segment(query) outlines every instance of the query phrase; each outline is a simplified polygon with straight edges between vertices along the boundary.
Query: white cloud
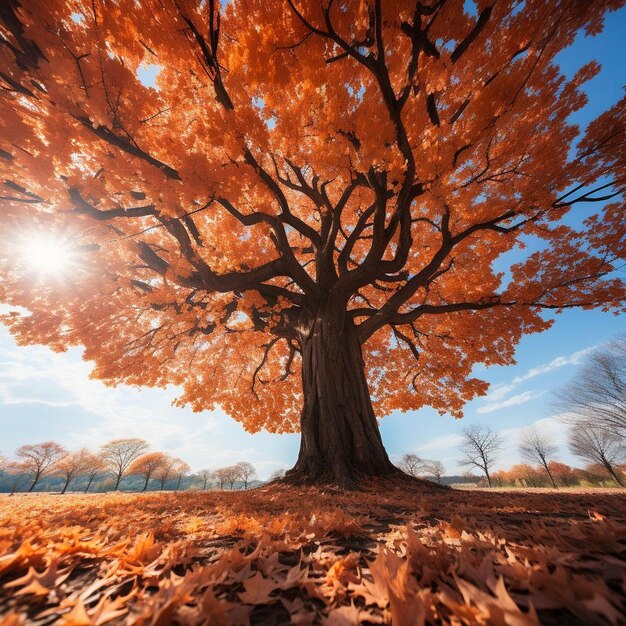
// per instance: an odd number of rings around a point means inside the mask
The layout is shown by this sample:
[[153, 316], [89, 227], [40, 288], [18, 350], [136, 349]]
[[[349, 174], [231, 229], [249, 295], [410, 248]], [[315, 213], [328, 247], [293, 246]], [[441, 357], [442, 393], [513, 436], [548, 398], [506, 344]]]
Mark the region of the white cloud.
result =
[[505, 396], [511, 391], [515, 389], [517, 385], [511, 384], [506, 385], [504, 384], [498, 384], [491, 387], [489, 392], [484, 398], [485, 401], [490, 402], [498, 401]]
[[599, 346], [595, 345], [575, 352], [568, 356], [558, 356], [549, 362], [530, 369], [524, 374], [513, 378], [511, 382], [507, 384], [498, 384], [493, 386], [484, 398], [486, 405], [476, 410], [480, 414], [488, 413], [499, 409], [524, 403], [542, 394], [530, 395], [535, 392], [526, 392], [513, 396], [507, 400], [502, 399], [513, 391], [521, 384], [529, 380], [548, 373], [556, 369], [569, 365], [579, 365], [587, 354], [595, 350]]
[[503, 430], [499, 431], [503, 446], [501, 452], [498, 456], [496, 465], [496, 469], [508, 469], [513, 465], [519, 463], [526, 462], [521, 456], [518, 449], [521, 436], [524, 429], [531, 425], [559, 448], [559, 451], [554, 460], [561, 460], [571, 464], [577, 462], [568, 452], [566, 447], [567, 445], [569, 426], [559, 419], [559, 414], [554, 416], [537, 420], [531, 424]]
[[525, 375], [514, 378], [512, 382], [515, 385], [535, 377], [549, 372], [555, 369], [568, 365], [576, 365], [580, 364], [585, 356], [596, 349], [599, 346], [592, 346], [576, 352], [568, 356], [561, 356], [557, 357], [548, 363], [530, 369]]
[[461, 434], [457, 433], [438, 437], [417, 448], [417, 452], [426, 452], [434, 450], [446, 450], [459, 445], [462, 442], [463, 438]]
[[483, 414], [492, 412], [507, 407], [520, 405], [540, 396], [543, 392], [539, 393], [533, 390], [530, 390], [501, 401], [499, 402], [494, 402], [478, 408], [476, 413]]

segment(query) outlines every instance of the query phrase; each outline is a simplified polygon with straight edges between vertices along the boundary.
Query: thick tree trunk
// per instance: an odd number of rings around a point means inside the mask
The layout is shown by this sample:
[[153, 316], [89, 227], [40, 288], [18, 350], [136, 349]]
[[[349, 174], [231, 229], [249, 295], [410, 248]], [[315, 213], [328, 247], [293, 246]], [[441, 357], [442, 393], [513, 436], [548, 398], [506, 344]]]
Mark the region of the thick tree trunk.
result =
[[301, 445], [296, 465], [286, 475], [286, 480], [296, 482], [332, 482], [349, 487], [354, 486], [361, 477], [387, 476], [399, 472], [391, 463], [384, 448], [370, 399], [360, 344], [352, 321], [342, 313], [319, 315], [300, 336], [302, 352], [302, 377], [304, 404], [301, 416]]

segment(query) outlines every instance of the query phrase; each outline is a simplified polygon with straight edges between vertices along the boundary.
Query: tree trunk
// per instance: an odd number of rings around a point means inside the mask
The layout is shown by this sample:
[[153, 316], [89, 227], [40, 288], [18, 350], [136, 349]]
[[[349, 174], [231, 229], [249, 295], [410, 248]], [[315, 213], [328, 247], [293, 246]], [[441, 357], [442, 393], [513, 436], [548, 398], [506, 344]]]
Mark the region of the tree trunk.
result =
[[116, 482], [113, 490], [116, 491], [118, 490], [120, 482], [122, 477], [121, 474], [116, 476]]
[[66, 479], [65, 483], [61, 492], [61, 495], [65, 494], [71, 480], [71, 478], [67, 478], [69, 479]]
[[547, 464], [546, 463], [545, 468], [546, 470], [550, 479], [552, 485], [555, 489], [558, 488], [558, 487], [549, 468]]
[[90, 476], [88, 482], [88, 483], [84, 491], [84, 493], [87, 493], [92, 483], [94, 477], [92, 476]]
[[613, 467], [611, 463], [607, 462], [606, 461], [605, 466], [608, 471], [618, 485], [618, 486], [622, 487], [624, 486], [623, 482]]
[[28, 493], [31, 493], [38, 482], [40, 477], [39, 475], [36, 475], [29, 489], [28, 488]]
[[485, 473], [487, 480], [489, 489], [490, 488], [492, 487], [492, 482], [491, 477], [487, 468], [485, 468]]
[[293, 482], [331, 482], [351, 488], [363, 477], [387, 476], [399, 472], [391, 463], [384, 448], [370, 399], [361, 347], [352, 321], [341, 311], [318, 316], [305, 330], [300, 329], [300, 343], [302, 351], [302, 379], [304, 402], [301, 418], [301, 444], [296, 466], [286, 473], [286, 480]]
[[145, 492], [147, 489], [148, 484], [150, 477], [148, 474], [146, 477], [142, 491]]

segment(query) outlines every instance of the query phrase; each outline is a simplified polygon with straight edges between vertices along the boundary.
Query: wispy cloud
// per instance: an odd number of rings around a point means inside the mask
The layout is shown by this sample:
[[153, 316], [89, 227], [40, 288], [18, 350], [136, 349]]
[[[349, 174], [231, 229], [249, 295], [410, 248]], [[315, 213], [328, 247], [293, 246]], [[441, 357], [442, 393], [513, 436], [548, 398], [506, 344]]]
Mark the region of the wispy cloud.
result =
[[588, 354], [599, 347], [595, 345], [575, 352], [568, 356], [558, 356], [549, 362], [530, 369], [525, 373], [512, 379], [510, 383], [506, 383], [494, 385], [483, 399], [487, 404], [476, 411], [480, 414], [487, 413], [511, 406], [521, 404], [541, 395], [530, 391], [515, 395], [506, 400], [503, 400], [507, 395], [515, 390], [518, 386], [527, 381], [546, 374], [552, 371], [568, 365], [579, 365]]
[[576, 352], [568, 356], [561, 356], [557, 357], [548, 363], [536, 367], [531, 369], [525, 374], [514, 378], [512, 382], [514, 386], [532, 378], [542, 375], [551, 371], [567, 365], [577, 365], [581, 363], [585, 356], [595, 350], [599, 346], [592, 346]]
[[477, 409], [477, 413], [482, 414], [488, 413], [509, 407], [523, 404], [542, 395], [545, 392], [538, 392], [531, 390], [512, 396], [505, 400], [490, 403]]
[[461, 434], [456, 433], [453, 434], [442, 436], [435, 438], [423, 445], [417, 448], [417, 452], [425, 452], [437, 450], [446, 450], [458, 446], [462, 442], [463, 438]]

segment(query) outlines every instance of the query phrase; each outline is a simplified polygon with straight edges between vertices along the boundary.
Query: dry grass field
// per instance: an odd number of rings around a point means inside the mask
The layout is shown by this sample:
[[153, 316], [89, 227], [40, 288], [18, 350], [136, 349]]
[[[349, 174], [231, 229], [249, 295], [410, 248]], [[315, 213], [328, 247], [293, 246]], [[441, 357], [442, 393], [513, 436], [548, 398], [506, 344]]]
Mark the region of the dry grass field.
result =
[[364, 624], [418, 625], [422, 624], [522, 626], [549, 624], [575, 626], [626, 623], [626, 494], [614, 490], [609, 493], [486, 491], [440, 489], [418, 483], [379, 483], [362, 492], [271, 485], [249, 492], [205, 492], [85, 495], [36, 494], [0, 497], [0, 623], [4, 626], [26, 624], [102, 625], [109, 624], [166, 625], [287, 624], [341, 626]]

